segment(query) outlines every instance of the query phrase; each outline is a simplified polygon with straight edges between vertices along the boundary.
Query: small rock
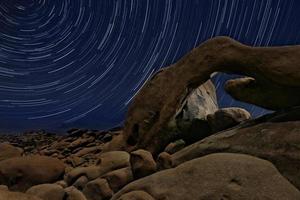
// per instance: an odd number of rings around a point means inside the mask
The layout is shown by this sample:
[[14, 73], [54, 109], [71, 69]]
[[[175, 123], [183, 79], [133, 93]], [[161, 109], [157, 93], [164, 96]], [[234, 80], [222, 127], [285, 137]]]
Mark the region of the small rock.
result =
[[59, 181], [55, 182], [57, 183], [54, 183], [62, 187], [63, 188], [67, 188], [68, 186], [68, 184], [63, 180]]
[[75, 153], [74, 156], [80, 157], [91, 153], [96, 154], [96, 153], [100, 153], [102, 150], [103, 149], [99, 146], [94, 146], [96, 147], [92, 147], [84, 148]]
[[89, 130], [85, 129], [73, 129], [72, 131], [72, 129], [68, 131], [69, 135], [67, 136], [72, 137], [80, 137]]
[[102, 139], [102, 140], [104, 143], [109, 142], [111, 141], [113, 137], [112, 136], [112, 135], [108, 133], [106, 134], [105, 134], [103, 138]]
[[89, 200], [100, 200], [109, 199], [112, 197], [113, 193], [113, 192], [110, 188], [108, 183], [106, 179], [99, 178], [95, 180], [88, 183], [85, 188], [84, 187], [83, 193], [86, 197]]
[[66, 195], [66, 200], [87, 200], [83, 193], [77, 189], [73, 186], [72, 186], [70, 187], [69, 187], [65, 189]]
[[84, 163], [84, 159], [77, 156], [72, 156], [74, 155], [71, 156], [67, 158], [67, 163], [72, 163], [70, 164], [74, 167], [77, 167], [82, 164]]
[[163, 152], [160, 154], [159, 155], [157, 159], [157, 166], [158, 170], [163, 170], [172, 168], [172, 157], [169, 153], [165, 152]]
[[75, 149], [81, 146], [85, 146], [87, 144], [91, 142], [93, 142], [94, 138], [92, 137], [88, 137], [90, 138], [79, 138], [71, 143], [70, 144], [68, 147], [68, 148], [73, 149]]
[[88, 167], [81, 167], [75, 168], [69, 172], [65, 174], [64, 180], [68, 185], [72, 185], [76, 179], [77, 181], [77, 179], [82, 176], [86, 176], [89, 180], [92, 180], [97, 178], [102, 175], [101, 172], [101, 168], [100, 170], [99, 166], [90, 166]]
[[170, 154], [176, 153], [177, 152], [184, 148], [186, 144], [184, 140], [181, 139], [169, 144], [165, 149], [164, 151]]
[[130, 161], [133, 173], [134, 178], [137, 179], [141, 178], [156, 172], [157, 167], [152, 155], [150, 152], [143, 150], [138, 150], [131, 153]]
[[55, 153], [51, 155], [51, 157], [56, 158], [60, 155], [57, 153]]
[[74, 182], [73, 186], [80, 190], [82, 190], [84, 187], [88, 182], [89, 181], [87, 177], [86, 176], [82, 176], [80, 177]]
[[111, 171], [130, 166], [129, 158], [129, 154], [127, 152], [121, 151], [114, 151], [112, 152], [104, 153], [99, 157], [98, 166], [82, 167], [76, 168], [65, 175], [65, 181], [70, 185], [78, 178], [81, 176], [86, 176], [89, 180], [93, 180]]
[[101, 177], [106, 179], [111, 189], [115, 192], [119, 191], [122, 187], [126, 185], [132, 181], [133, 181], [133, 177], [131, 168], [129, 167], [125, 168], [124, 168], [113, 171], [108, 173]]
[[50, 156], [56, 153], [57, 155], [58, 151], [55, 149], [45, 149], [40, 152], [41, 155]]
[[71, 141], [66, 140], [63, 140], [55, 142], [51, 145], [52, 150], [49, 151], [55, 151], [59, 150], [59, 151], [63, 150], [68, 147]]
[[65, 174], [66, 174], [72, 171], [73, 169], [74, 171], [74, 167], [68, 166], [66, 166], [65, 170]]

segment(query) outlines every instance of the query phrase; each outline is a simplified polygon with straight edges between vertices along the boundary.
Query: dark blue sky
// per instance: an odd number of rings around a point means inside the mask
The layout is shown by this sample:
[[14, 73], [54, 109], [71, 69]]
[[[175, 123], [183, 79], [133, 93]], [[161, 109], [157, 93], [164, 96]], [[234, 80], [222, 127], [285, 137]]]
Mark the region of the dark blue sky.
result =
[[[155, 71], [176, 61], [195, 46], [212, 37], [219, 35], [226, 35], [245, 43], [257, 46], [265, 46], [295, 44], [300, 44], [300, 1], [294, 0], [140, 0], [0, 0], [0, 130], [13, 130], [47, 128], [56, 129], [72, 127], [109, 128], [121, 123], [124, 119], [125, 112], [130, 101], [146, 81]], [[222, 91], [222, 84], [227, 77], [221, 75], [215, 79], [218, 90], [219, 102], [221, 106], [244, 106], [256, 116], [263, 114], [265, 111], [256, 107], [238, 103], [234, 101]]]

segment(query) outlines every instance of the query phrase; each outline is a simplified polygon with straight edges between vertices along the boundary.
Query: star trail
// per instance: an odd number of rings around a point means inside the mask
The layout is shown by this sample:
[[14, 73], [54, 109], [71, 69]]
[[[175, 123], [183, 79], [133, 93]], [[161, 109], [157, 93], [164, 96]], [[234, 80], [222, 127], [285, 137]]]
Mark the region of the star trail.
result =
[[[190, 50], [209, 38], [220, 35], [226, 35], [250, 45], [263, 46], [298, 44], [300, 40], [299, 2], [291, 0], [179, 0], [0, 0], [0, 124], [1, 130], [18, 130], [35, 128], [43, 128], [62, 129], [71, 127], [107, 128], [122, 124], [128, 105], [145, 82], [159, 69], [175, 62]], [[241, 106], [247, 108], [255, 117], [267, 112], [260, 108], [235, 101], [223, 92], [222, 85], [230, 76], [220, 74], [213, 78], [218, 90], [219, 103], [221, 107], [232, 106]]]

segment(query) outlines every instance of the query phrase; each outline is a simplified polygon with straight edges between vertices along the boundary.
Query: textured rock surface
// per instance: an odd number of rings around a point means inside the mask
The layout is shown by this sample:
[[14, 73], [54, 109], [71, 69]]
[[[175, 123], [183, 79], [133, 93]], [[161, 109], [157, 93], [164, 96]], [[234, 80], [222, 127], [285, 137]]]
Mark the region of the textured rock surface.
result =
[[172, 158], [170, 154], [166, 152], [163, 152], [159, 154], [157, 160], [157, 168], [158, 170], [162, 170], [172, 168]]
[[124, 148], [135, 149], [140, 148], [149, 150], [153, 153], [158, 153], [170, 142], [172, 142], [173, 134], [166, 134], [175, 125], [170, 123], [180, 108], [185, 98], [191, 91], [207, 81], [212, 73], [218, 71], [235, 73], [254, 77], [256, 81], [232, 81], [228, 83], [226, 88], [234, 97], [246, 102], [251, 103], [271, 109], [280, 109], [300, 105], [300, 97], [294, 95], [300, 93], [300, 46], [259, 48], [247, 46], [226, 37], [219, 37], [210, 40], [202, 44], [197, 48], [193, 50], [176, 63], [158, 72], [140, 91], [135, 97], [128, 111], [124, 131], [124, 137], [127, 141], [127, 144], [123, 144]]
[[83, 191], [84, 195], [86, 196], [87, 200], [104, 200], [109, 199], [112, 197], [113, 193], [108, 183], [105, 179], [99, 178], [97, 179], [92, 181], [87, 184]]
[[91, 180], [95, 179], [107, 172], [106, 171], [105, 169], [103, 173], [101, 169], [101, 168], [97, 166], [91, 166], [87, 167], [81, 167], [75, 168], [69, 172], [65, 174], [64, 179], [64, 180], [68, 185], [72, 185], [77, 179], [83, 176], [87, 177], [90, 181]]
[[84, 187], [89, 181], [89, 180], [86, 176], [82, 176], [80, 177], [74, 182], [73, 186], [78, 189], [82, 190]]
[[205, 120], [207, 115], [215, 112], [218, 108], [216, 93], [216, 91], [213, 83], [210, 80], [205, 83], [194, 90], [186, 97], [182, 103], [181, 109], [178, 111], [177, 116], [181, 114], [183, 116], [179, 117], [184, 120], [191, 120], [196, 119]]
[[71, 186], [72, 187], [69, 187], [65, 189], [66, 195], [66, 200], [87, 200], [86, 198], [81, 191], [77, 190], [75, 187]]
[[127, 193], [123, 195], [119, 198], [117, 199], [120, 200], [155, 200], [154, 198], [147, 193], [143, 191], [134, 191]]
[[65, 195], [65, 193], [64, 189], [60, 186], [56, 184], [40, 184], [42, 185], [37, 185], [30, 188], [25, 192], [30, 195], [36, 196], [44, 200], [63, 200]]
[[137, 179], [141, 178], [156, 172], [157, 168], [156, 162], [154, 160], [151, 153], [147, 151], [143, 150], [138, 150], [131, 153], [130, 161], [133, 174], [134, 178]]
[[0, 146], [0, 161], [4, 160], [9, 158], [18, 157], [22, 156], [23, 152], [23, 150], [21, 148], [15, 147], [14, 146], [7, 143], [1, 143]]
[[289, 180], [298, 188], [300, 188], [300, 175], [299, 171], [300, 165], [300, 120], [300, 113], [297, 109], [291, 112], [281, 113], [277, 113], [254, 120], [233, 129], [213, 135], [205, 139], [187, 147], [180, 151], [172, 155], [172, 163], [174, 167], [182, 163], [211, 153], [222, 152], [241, 153], [253, 155], [271, 161], [285, 177]]
[[216, 132], [224, 130], [235, 126], [243, 122], [251, 119], [251, 114], [247, 111], [245, 109], [239, 108], [224, 108], [222, 109], [221, 109], [212, 114], [207, 115], [207, 120], [213, 132]]
[[77, 179], [82, 176], [86, 176], [89, 180], [93, 180], [111, 171], [130, 166], [129, 157], [130, 157], [128, 153], [124, 151], [114, 151], [110, 152], [104, 153], [99, 157], [97, 165], [86, 167], [82, 167], [76, 168], [72, 170], [66, 174], [64, 179], [69, 185], [71, 184]]
[[300, 198], [300, 192], [282, 176], [270, 162], [247, 155], [237, 154], [213, 154], [205, 157], [192, 160], [181, 165], [176, 168], [162, 171], [131, 183], [122, 189], [120, 192], [113, 196], [112, 200], [122, 199], [122, 196], [133, 191], [145, 191], [155, 199], [189, 200], [200, 199], [213, 199], [250, 200], [283, 199], [296, 200]]
[[[230, 80], [226, 82], [225, 86], [225, 90], [232, 96], [237, 100], [242, 101], [253, 104], [272, 110], [279, 110], [284, 108], [288, 108], [300, 105], [300, 100], [299, 96], [295, 96], [295, 94], [299, 94], [300, 90], [299, 83], [299, 60], [298, 62], [288, 58], [289, 52], [291, 57], [296, 56], [295, 54], [297, 50], [293, 53], [284, 48], [277, 49], [277, 53], [282, 52], [282, 56], [276, 55], [269, 55], [269, 58], [264, 58], [269, 62], [264, 65], [270, 64], [270, 67], [274, 67], [274, 69], [269, 69], [269, 74], [266, 70], [265, 73], [253, 75], [255, 79], [251, 77], [239, 78], [234, 80]], [[294, 65], [298, 67], [298, 71], [294, 71], [293, 67], [289, 65]], [[268, 74], [272, 76], [273, 80], [267, 79]], [[252, 74], [259, 73], [259, 68], [257, 71], [252, 72]], [[283, 69], [287, 69], [285, 73], [281, 73]], [[289, 75], [295, 82], [291, 81]], [[266, 48], [264, 53], [268, 52]], [[286, 83], [282, 82], [286, 79]], [[277, 59], [276, 56], [280, 56]], [[262, 60], [257, 62], [263, 62]]]
[[0, 162], [0, 183], [8, 186], [12, 190], [24, 191], [31, 187], [31, 186], [46, 183], [52, 183], [56, 181], [63, 176], [64, 171], [65, 167], [64, 165], [60, 160], [48, 157], [42, 156], [30, 156], [26, 157], [18, 157], [5, 160]]
[[132, 181], [133, 181], [133, 177], [131, 168], [129, 167], [125, 168], [123, 168], [121, 169], [115, 170], [104, 175], [102, 178], [106, 179], [111, 189], [115, 192], [119, 191], [120, 189]]
[[104, 166], [111, 169], [118, 169], [120, 168], [129, 166], [130, 164], [129, 159], [130, 161], [130, 156], [127, 152], [123, 151], [110, 151], [112, 152], [104, 153], [99, 157], [99, 160], [97, 164], [100, 165]]
[[178, 140], [174, 142], [173, 142], [166, 146], [166, 149], [165, 147], [164, 152], [166, 152], [170, 154], [172, 154], [184, 148], [186, 144], [184, 140], [180, 139], [182, 140]]
[[43, 200], [39, 198], [38, 197], [22, 193], [18, 192], [12, 192], [1, 190], [0, 191], [0, 200]]

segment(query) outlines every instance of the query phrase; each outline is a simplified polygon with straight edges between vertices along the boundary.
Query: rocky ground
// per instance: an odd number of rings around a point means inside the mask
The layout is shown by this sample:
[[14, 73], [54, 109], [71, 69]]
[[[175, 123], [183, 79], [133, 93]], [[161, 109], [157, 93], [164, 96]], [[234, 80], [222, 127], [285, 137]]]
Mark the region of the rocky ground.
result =
[[[217, 38], [204, 44], [176, 64], [157, 74], [149, 81], [134, 100], [128, 113], [124, 127], [106, 131], [75, 129], [71, 129], [63, 137], [43, 131], [32, 131], [17, 136], [7, 135], [0, 136], [0, 200], [109, 200], [266, 200], [300, 200], [300, 113], [299, 96], [297, 92], [293, 94], [278, 92], [278, 88], [292, 87], [297, 91], [300, 84], [299, 74], [300, 60], [294, 59], [293, 68], [286, 68], [284, 74], [289, 72], [294, 76], [289, 78], [284, 86], [277, 65], [285, 65], [284, 59], [280, 59], [278, 52], [287, 52], [297, 47], [275, 48], [264, 50], [251, 49], [227, 38]], [[280, 63], [272, 62], [268, 68], [262, 67], [263, 76], [258, 76], [259, 85], [269, 76], [273, 85], [249, 87], [249, 78], [230, 81], [228, 87], [234, 95], [258, 105], [275, 108], [275, 104], [279, 109], [275, 112], [253, 120], [246, 110], [239, 108], [219, 109], [214, 86], [203, 74], [194, 76], [198, 71], [191, 65], [197, 63], [203, 68], [213, 60], [204, 61], [197, 53], [205, 51], [211, 54], [209, 58], [216, 58], [212, 50], [225, 47], [231, 55], [219, 53], [217, 59], [231, 63], [227, 59], [236, 56], [235, 65], [240, 61], [240, 55], [235, 55], [235, 49], [260, 52], [263, 61], [258, 63], [266, 64], [274, 51]], [[255, 98], [243, 97], [245, 91], [239, 92], [241, 84], [253, 93]], [[165, 86], [165, 81], [174, 81], [173, 87], [174, 92], [168, 93], [169, 87]], [[247, 68], [243, 73], [258, 75]], [[265, 96], [271, 94], [286, 96], [269, 96], [270, 100], [266, 101]], [[275, 91], [264, 94], [266, 88]], [[258, 53], [253, 53], [248, 60]], [[184, 68], [187, 73], [180, 72]], [[279, 76], [281, 80], [276, 82]], [[228, 46], [228, 42], [233, 44]]]

